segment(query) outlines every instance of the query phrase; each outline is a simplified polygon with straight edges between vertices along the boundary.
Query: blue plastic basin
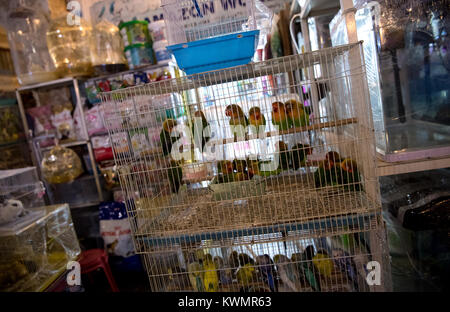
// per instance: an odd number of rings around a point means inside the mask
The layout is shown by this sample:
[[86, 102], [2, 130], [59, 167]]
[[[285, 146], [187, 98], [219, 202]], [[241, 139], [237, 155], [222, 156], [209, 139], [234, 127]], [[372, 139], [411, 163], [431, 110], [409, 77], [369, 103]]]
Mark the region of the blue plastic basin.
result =
[[175, 56], [178, 66], [188, 75], [225, 68], [242, 65], [250, 63], [253, 56], [258, 42], [259, 30], [248, 31], [210, 38], [191, 42], [167, 46], [167, 49]]

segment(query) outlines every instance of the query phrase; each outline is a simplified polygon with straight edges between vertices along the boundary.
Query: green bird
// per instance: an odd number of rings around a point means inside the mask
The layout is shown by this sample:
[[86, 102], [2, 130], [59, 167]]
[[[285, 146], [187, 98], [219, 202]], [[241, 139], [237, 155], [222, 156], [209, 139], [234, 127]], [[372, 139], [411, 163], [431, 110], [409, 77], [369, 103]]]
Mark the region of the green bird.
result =
[[306, 165], [307, 155], [309, 155], [312, 153], [312, 149], [309, 145], [305, 144], [299, 144], [301, 143], [294, 145], [292, 149], [291, 150], [291, 155], [292, 167], [294, 170], [298, 170], [301, 167]]
[[183, 175], [181, 166], [179, 166], [177, 162], [173, 160], [170, 161], [170, 166], [167, 171], [168, 175], [169, 182], [172, 193], [178, 193], [178, 191], [181, 185]]
[[204, 276], [203, 267], [200, 263], [196, 262], [193, 262], [188, 264], [188, 274], [191, 285], [193, 289], [199, 292], [203, 292], [205, 291], [204, 286]]
[[204, 273], [203, 280], [204, 288], [206, 292], [216, 292], [218, 291], [219, 281], [218, 273], [212, 257], [210, 254], [206, 254], [204, 259], [203, 262], [203, 267]]
[[252, 283], [256, 282], [257, 281], [257, 277], [256, 272], [254, 265], [253, 265], [249, 263], [240, 267], [236, 274], [236, 276], [237, 280], [241, 287], [240, 290], [242, 292], [249, 292], [251, 288]]
[[[205, 144], [210, 140], [210, 136], [208, 134], [207, 136], [203, 136], [203, 132], [205, 128], [206, 128], [210, 125], [207, 120], [204, 114], [201, 110], [194, 112], [194, 117], [192, 120], [192, 136], [195, 141], [195, 136], [197, 132], [198, 138], [201, 138], [201, 144], [202, 148], [201, 151], [203, 151]], [[198, 143], [196, 140], [197, 147], [200, 143], [200, 139], [198, 139]], [[199, 124], [198, 121], [202, 121]]]
[[356, 190], [356, 191], [360, 190], [361, 187], [360, 182], [360, 175], [355, 161], [349, 158], [346, 158], [340, 162], [340, 169], [341, 169], [339, 182], [344, 185], [351, 190]]
[[172, 137], [171, 134], [172, 130], [177, 126], [177, 121], [173, 119], [166, 119], [163, 123], [163, 127], [160, 133], [160, 139], [164, 156], [166, 156], [171, 153], [173, 143], [175, 143], [178, 139], [178, 137]]
[[302, 268], [306, 278], [311, 287], [316, 291], [320, 291], [321, 287], [320, 281], [320, 277], [312, 261], [315, 256], [314, 246], [310, 245], [305, 248], [305, 249], [302, 256]]
[[284, 255], [278, 254], [273, 257], [275, 265], [276, 263], [278, 273], [283, 283], [290, 291], [297, 292], [300, 290], [300, 284], [299, 273], [294, 263], [287, 257]]
[[285, 108], [287, 113], [288, 121], [289, 119], [289, 124], [291, 124], [295, 127], [300, 127], [304, 126], [309, 125], [309, 116], [306, 112], [304, 108], [303, 104], [295, 100], [288, 100], [285, 104]]
[[285, 105], [281, 102], [276, 102], [272, 103], [272, 115], [271, 113], [272, 121], [273, 125], [278, 126], [278, 130], [282, 131], [285, 130], [289, 129], [291, 126], [291, 124], [286, 111]]
[[247, 132], [247, 127], [249, 123], [247, 118], [244, 113], [242, 109], [239, 105], [234, 104], [226, 106], [225, 115], [230, 118], [229, 122], [231, 129], [232, 133], [233, 133], [235, 138], [238, 137], [244, 137]]
[[288, 148], [286, 144], [282, 141], [278, 141], [276, 145], [276, 151], [279, 152], [279, 166], [282, 170], [286, 170], [289, 169], [289, 166], [291, 158], [291, 154], [288, 150]]
[[264, 115], [261, 112], [260, 108], [255, 106], [255, 107], [250, 108], [249, 113], [249, 120], [250, 124], [256, 127], [256, 130], [259, 134], [260, 128], [265, 128], [266, 122]]

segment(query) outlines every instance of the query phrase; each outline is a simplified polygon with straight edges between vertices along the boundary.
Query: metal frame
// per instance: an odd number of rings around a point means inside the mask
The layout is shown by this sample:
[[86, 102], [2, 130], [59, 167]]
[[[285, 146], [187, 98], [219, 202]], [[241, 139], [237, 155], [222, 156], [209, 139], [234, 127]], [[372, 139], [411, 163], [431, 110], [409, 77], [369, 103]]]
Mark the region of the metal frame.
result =
[[16, 89], [16, 95], [24, 129], [30, 148], [33, 152], [32, 155], [33, 165], [38, 168], [39, 176], [41, 180], [44, 180], [41, 174], [40, 167], [40, 163], [42, 159], [42, 152], [48, 150], [48, 148], [40, 148], [34, 141], [27, 123], [25, 110], [22, 102], [21, 92], [26, 91], [36, 92], [37, 89], [44, 88], [53, 88], [68, 85], [73, 85], [75, 96], [74, 110], [79, 110], [81, 118], [81, 128], [83, 133], [84, 139], [82, 140], [61, 144], [61, 146], [68, 147], [80, 145], [86, 145], [89, 156], [97, 190], [98, 197], [98, 201], [93, 203], [88, 203], [80, 205], [71, 205], [71, 208], [76, 208], [92, 206], [99, 204], [103, 199], [103, 193], [100, 181], [100, 177], [97, 170], [97, 166], [94, 155], [92, 145], [87, 130], [79, 86], [80, 79], [71, 77], [63, 78], [57, 80], [45, 82], [33, 85], [24, 86]]

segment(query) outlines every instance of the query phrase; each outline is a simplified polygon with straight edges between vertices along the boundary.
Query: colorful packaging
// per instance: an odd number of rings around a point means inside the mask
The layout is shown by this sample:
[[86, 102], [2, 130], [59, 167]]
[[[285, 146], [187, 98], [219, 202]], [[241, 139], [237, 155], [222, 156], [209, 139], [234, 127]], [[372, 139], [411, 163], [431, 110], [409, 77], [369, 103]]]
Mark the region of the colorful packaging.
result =
[[100, 109], [98, 105], [85, 112], [85, 118], [86, 126], [88, 131], [88, 135], [91, 136], [94, 134], [103, 132], [107, 131], [103, 123], [102, 119], [100, 115]]
[[145, 43], [151, 44], [152, 42], [148, 27], [148, 22], [144, 21], [134, 20], [135, 21], [124, 22], [119, 24], [120, 33], [122, 37], [125, 47], [136, 44], [147, 44]]
[[63, 109], [63, 110], [51, 116], [51, 121], [54, 127], [56, 128], [57, 132], [57, 138], [60, 140], [72, 139], [76, 139], [74, 128], [74, 124], [70, 109]]
[[134, 248], [132, 240], [131, 231], [126, 209], [124, 203], [116, 202], [102, 202], [99, 207], [100, 209], [99, 217], [100, 221], [100, 231], [106, 248], [109, 255], [124, 257], [129, 257], [135, 254]]
[[145, 84], [146, 83], [150, 82], [150, 81], [147, 74], [144, 72], [138, 72], [134, 73], [134, 79], [135, 85]]
[[147, 137], [147, 128], [142, 128], [144, 129], [138, 129], [130, 131], [130, 137], [132, 149], [135, 156], [141, 156], [150, 151], [151, 147]]
[[130, 152], [129, 151], [128, 136], [126, 132], [119, 132], [111, 135], [112, 139], [113, 146], [115, 154], [126, 153]]
[[154, 56], [154, 52], [150, 44], [136, 44], [125, 47], [125, 53], [130, 69], [134, 69], [143, 66], [156, 64], [156, 60]]
[[96, 136], [91, 138], [92, 142], [95, 158], [98, 162], [106, 160], [113, 159], [113, 154], [112, 147], [110, 141], [109, 135], [106, 135], [102, 136]]

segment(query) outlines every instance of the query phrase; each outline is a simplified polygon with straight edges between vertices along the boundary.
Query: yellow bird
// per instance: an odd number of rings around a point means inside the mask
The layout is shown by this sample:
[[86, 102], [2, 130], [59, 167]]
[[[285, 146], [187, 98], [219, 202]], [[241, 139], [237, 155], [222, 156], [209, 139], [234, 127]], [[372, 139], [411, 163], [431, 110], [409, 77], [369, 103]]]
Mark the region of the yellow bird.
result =
[[218, 291], [219, 281], [218, 273], [215, 265], [211, 255], [207, 254], [203, 263], [204, 275], [203, 284], [204, 282], [204, 287], [206, 292], [216, 292]]
[[326, 253], [326, 252], [319, 251], [313, 258], [313, 263], [314, 265], [322, 276], [326, 277], [330, 277], [334, 267], [334, 263], [333, 262]]

